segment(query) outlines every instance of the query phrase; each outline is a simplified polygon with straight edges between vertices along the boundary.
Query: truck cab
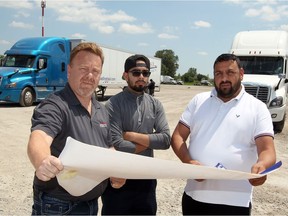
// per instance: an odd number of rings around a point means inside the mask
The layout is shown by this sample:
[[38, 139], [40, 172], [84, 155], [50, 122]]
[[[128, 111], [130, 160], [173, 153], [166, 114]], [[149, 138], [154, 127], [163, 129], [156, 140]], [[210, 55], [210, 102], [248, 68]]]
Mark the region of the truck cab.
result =
[[59, 90], [63, 88], [67, 81], [67, 64], [69, 63], [70, 53], [71, 49], [78, 44], [81, 40], [74, 41], [69, 39], [58, 37], [37, 37], [33, 38], [25, 38], [18, 41], [8, 50], [4, 54], [4, 58], [0, 70], [0, 100], [8, 102], [18, 103], [22, 106], [30, 106], [35, 102], [37, 102], [47, 97], [51, 93]]
[[281, 132], [285, 124], [287, 99], [288, 81], [287, 70], [288, 46], [288, 33], [284, 31], [246, 31], [237, 33], [232, 44], [231, 52], [239, 57], [244, 71], [244, 77], [242, 83], [244, 85], [246, 92], [254, 96], [266, 104], [271, 114], [272, 119], [275, 132]]

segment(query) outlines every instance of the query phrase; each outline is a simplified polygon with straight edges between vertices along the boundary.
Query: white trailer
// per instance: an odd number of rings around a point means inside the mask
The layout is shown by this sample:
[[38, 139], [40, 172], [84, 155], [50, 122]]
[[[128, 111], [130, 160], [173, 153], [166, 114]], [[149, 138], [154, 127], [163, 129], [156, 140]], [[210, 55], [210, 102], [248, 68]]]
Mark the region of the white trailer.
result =
[[238, 56], [240, 59], [244, 69], [244, 77], [242, 82], [245, 87], [246, 91], [259, 99], [265, 103], [269, 109], [273, 122], [275, 132], [281, 132], [284, 126], [286, 114], [286, 110], [288, 82], [288, 67], [287, 63], [288, 55], [288, 32], [284, 31], [277, 31], [268, 30], [264, 31], [245, 31], [237, 33], [234, 38], [230, 52]]
[[[125, 61], [129, 56], [136, 54], [131, 52], [116, 49], [105, 46], [100, 45], [104, 53], [104, 58], [105, 56], [102, 72], [101, 78], [99, 84], [97, 93], [104, 97], [105, 92], [106, 88], [112, 87], [113, 88], [123, 88], [127, 85], [126, 81], [121, 77], [124, 71], [124, 67]], [[149, 78], [154, 80], [155, 84], [155, 91], [160, 91], [160, 86], [161, 64], [161, 59], [159, 58], [147, 56], [150, 61], [150, 70], [151, 74]]]

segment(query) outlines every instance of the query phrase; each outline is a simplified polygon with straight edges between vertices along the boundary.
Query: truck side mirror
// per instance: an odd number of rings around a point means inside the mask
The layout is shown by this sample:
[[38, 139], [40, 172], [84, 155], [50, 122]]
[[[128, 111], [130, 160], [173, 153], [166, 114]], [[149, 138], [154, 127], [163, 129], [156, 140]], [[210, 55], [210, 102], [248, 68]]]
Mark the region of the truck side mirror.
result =
[[38, 68], [39, 70], [44, 68], [45, 61], [43, 60], [45, 59], [39, 59], [38, 62]]

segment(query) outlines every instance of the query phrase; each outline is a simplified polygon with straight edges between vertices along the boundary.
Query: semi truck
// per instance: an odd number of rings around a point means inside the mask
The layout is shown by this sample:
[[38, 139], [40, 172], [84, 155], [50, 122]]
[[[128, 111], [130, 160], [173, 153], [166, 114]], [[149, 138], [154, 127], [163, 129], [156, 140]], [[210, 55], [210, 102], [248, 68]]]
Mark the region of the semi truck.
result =
[[[18, 41], [8, 50], [4, 54], [4, 58], [1, 64], [0, 71], [0, 101], [18, 103], [22, 106], [31, 106], [34, 102], [38, 102], [44, 99], [51, 93], [59, 90], [63, 88], [67, 81], [67, 65], [69, 64], [70, 52], [75, 46], [84, 41], [83, 39], [72, 39], [60, 37], [33, 37], [31, 38], [25, 38]], [[126, 81], [122, 79], [122, 74], [124, 70], [124, 63], [127, 57], [134, 54], [131, 52], [123, 51], [99, 45], [103, 50], [105, 57], [101, 78], [99, 85], [95, 92], [103, 97], [107, 87], [119, 87], [123, 88], [126, 84]], [[149, 57], [151, 64], [151, 77], [154, 81], [158, 89], [160, 90], [161, 59], [153, 57]]]
[[241, 31], [236, 34], [232, 43], [230, 52], [236, 55], [240, 58], [244, 71], [244, 77], [242, 82], [245, 88], [246, 92], [254, 96], [266, 104], [271, 114], [275, 133], [278, 133], [282, 131], [285, 123], [288, 83], [288, 66], [287, 62], [288, 54], [288, 32], [284, 31], [268, 30], [262, 30], [260, 31]]

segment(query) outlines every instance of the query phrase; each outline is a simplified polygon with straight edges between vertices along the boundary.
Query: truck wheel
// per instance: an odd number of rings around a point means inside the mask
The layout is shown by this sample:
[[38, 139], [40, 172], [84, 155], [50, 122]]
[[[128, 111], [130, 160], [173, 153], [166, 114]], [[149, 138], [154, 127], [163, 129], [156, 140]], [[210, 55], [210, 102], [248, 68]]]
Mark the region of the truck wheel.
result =
[[286, 115], [286, 113], [283, 118], [280, 122], [277, 122], [273, 123], [274, 131], [276, 133], [281, 133], [284, 127]]
[[27, 88], [24, 88], [21, 94], [20, 98], [20, 102], [19, 102], [22, 107], [27, 107], [32, 105], [34, 101], [34, 97], [32, 89], [29, 87], [25, 87]]

